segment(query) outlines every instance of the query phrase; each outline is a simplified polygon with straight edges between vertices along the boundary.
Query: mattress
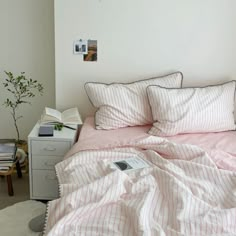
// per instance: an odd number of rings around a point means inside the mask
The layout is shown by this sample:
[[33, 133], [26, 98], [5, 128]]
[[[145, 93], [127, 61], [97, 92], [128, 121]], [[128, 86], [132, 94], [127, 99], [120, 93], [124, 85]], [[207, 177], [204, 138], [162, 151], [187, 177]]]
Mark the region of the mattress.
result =
[[[122, 147], [132, 147], [136, 145], [141, 141], [151, 136], [147, 133], [151, 126], [152, 125], [130, 127], [122, 128], [114, 130], [96, 130], [94, 123], [94, 117], [87, 117], [82, 128], [80, 133], [79, 140], [66, 155], [65, 158], [67, 158], [72, 155], [80, 151], [91, 150], [98, 150], [115, 148]], [[165, 138], [173, 143], [180, 144], [187, 144], [196, 145], [201, 148], [205, 150], [216, 164], [218, 168], [236, 171], [236, 131], [226, 131], [228, 132], [210, 133], [186, 134], [182, 134]]]

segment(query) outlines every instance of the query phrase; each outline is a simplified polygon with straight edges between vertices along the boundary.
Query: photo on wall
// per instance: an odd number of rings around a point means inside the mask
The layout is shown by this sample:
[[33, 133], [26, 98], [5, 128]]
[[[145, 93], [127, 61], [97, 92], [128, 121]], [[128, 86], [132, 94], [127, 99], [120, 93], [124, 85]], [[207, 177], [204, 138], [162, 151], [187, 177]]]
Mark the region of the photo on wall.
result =
[[84, 57], [84, 61], [97, 61], [97, 40], [88, 40], [88, 53], [83, 55]]
[[87, 40], [83, 40], [82, 39], [74, 41], [74, 47], [73, 45], [74, 50], [74, 54], [86, 54], [88, 53], [87, 44], [88, 44]]

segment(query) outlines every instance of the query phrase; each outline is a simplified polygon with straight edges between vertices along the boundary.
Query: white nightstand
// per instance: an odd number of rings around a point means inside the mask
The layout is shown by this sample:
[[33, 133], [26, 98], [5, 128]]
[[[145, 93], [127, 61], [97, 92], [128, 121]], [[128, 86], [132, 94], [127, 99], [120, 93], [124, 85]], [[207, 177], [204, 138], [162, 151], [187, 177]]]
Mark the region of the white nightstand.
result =
[[77, 130], [72, 130], [64, 127], [61, 131], [54, 130], [54, 134], [53, 137], [38, 137], [39, 124], [36, 124], [30, 133], [28, 137], [29, 164], [30, 193], [30, 198], [33, 199], [50, 200], [58, 198], [58, 183], [55, 171], [55, 164], [61, 161], [66, 153], [72, 146], [76, 140], [77, 136]]

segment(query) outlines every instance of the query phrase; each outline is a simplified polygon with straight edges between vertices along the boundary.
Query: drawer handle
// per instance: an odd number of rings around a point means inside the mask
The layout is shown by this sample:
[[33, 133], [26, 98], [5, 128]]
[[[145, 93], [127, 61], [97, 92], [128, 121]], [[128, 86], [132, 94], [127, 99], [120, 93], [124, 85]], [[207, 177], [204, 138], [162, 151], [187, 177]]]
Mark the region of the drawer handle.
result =
[[46, 162], [48, 161], [44, 162], [45, 166], [55, 166], [56, 163], [54, 162]]
[[45, 147], [44, 150], [47, 151], [55, 151], [56, 149], [57, 148], [53, 147], [47, 146], [49, 147]]
[[49, 175], [45, 176], [45, 179], [48, 180], [56, 180], [57, 179], [56, 176], [52, 176]]

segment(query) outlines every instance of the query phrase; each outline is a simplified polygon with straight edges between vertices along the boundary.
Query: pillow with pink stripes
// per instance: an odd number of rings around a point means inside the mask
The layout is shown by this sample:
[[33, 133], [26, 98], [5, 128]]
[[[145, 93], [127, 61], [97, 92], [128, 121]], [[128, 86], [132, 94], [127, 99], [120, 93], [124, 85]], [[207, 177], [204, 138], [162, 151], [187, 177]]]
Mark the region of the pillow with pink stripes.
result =
[[95, 121], [96, 129], [105, 129], [105, 130], [121, 128], [122, 127], [152, 124], [153, 122], [152, 116], [147, 96], [146, 89], [150, 85], [159, 85], [164, 87], [175, 88], [180, 88], [182, 84], [182, 79], [183, 77], [181, 72], [178, 72], [171, 74], [160, 77], [148, 79], [131, 83], [127, 83], [123, 84], [119, 83], [105, 84], [101, 83], [91, 82], [85, 84], [85, 89], [88, 96], [90, 100], [93, 105], [97, 110], [95, 116]]
[[158, 86], [148, 86], [147, 91], [148, 97], [152, 112], [154, 123], [148, 133], [152, 135], [161, 136], [171, 136], [183, 133], [193, 133], [216, 132], [231, 130], [235, 130], [234, 113], [234, 101], [236, 80], [219, 85], [197, 88], [181, 88], [179, 89], [165, 88]]

